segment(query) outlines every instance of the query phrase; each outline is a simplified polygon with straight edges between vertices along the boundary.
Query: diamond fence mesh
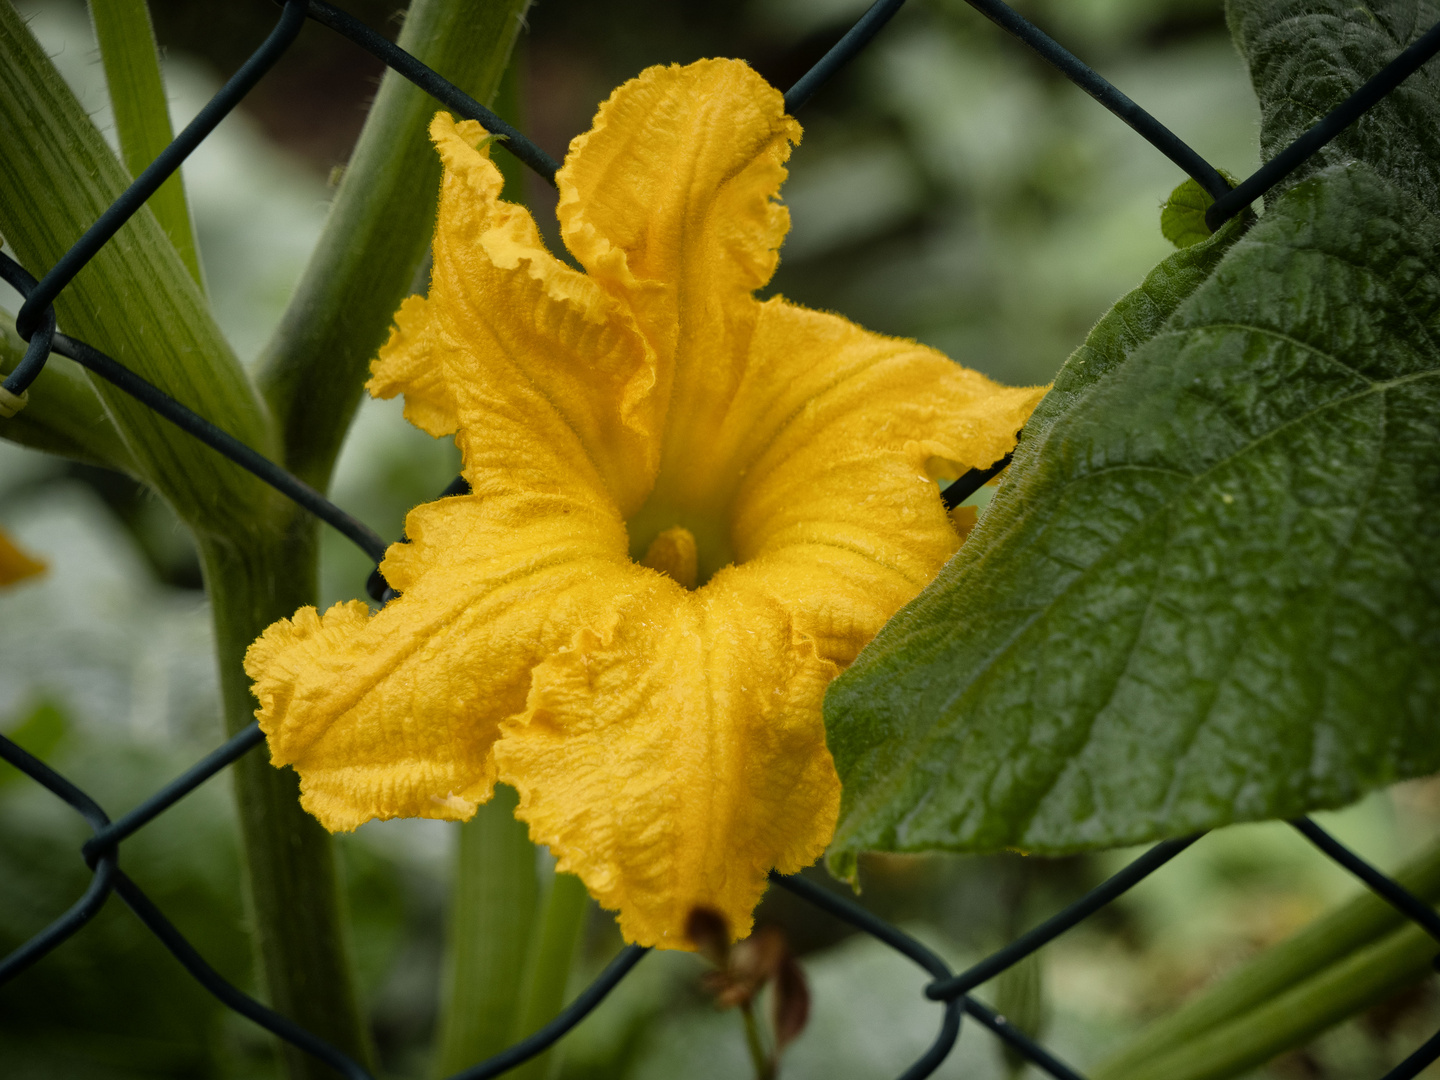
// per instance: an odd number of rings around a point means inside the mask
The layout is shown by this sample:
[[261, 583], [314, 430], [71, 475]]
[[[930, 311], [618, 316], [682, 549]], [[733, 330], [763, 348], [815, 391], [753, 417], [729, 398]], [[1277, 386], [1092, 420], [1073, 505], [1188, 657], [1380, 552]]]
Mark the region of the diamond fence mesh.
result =
[[[523, 135], [427, 66], [343, 10], [320, 0], [287, 0], [269, 37], [165, 150], [40, 279], [0, 251], [0, 276], [25, 297], [15, 325], [29, 348], [0, 390], [0, 409], [13, 416], [52, 352], [74, 360], [264, 481], [343, 534], [378, 564], [388, 545], [379, 535], [293, 475], [83, 340], [58, 332], [52, 303], [67, 285], [291, 46], [307, 20], [313, 20], [352, 40], [453, 111], [504, 137], [499, 144], [552, 185], [559, 164]], [[68, 910], [0, 962], [0, 985], [15, 978], [76, 933], [116, 894], [200, 984], [226, 1006], [347, 1077], [368, 1080], [370, 1073], [345, 1054], [223, 979], [118, 864], [121, 843], [265, 740], [254, 723], [115, 821], [83, 789], [2, 735], [0, 757], [72, 807], [94, 831], [79, 852], [93, 875], [89, 886]], [[1055, 916], [958, 974], [928, 947], [855, 902], [798, 876], [771, 875], [772, 882], [903, 954], [930, 976], [923, 997], [943, 1005], [941, 1028], [930, 1048], [901, 1074], [902, 1080], [918, 1080], [933, 1073], [952, 1051], [966, 1015], [1047, 1076], [1075, 1080], [1084, 1076], [970, 993], [1091, 916], [1181, 854], [1200, 837], [1164, 840]], [[1109, 82], [1000, 0], [966, 0], [972, 7], [1029, 47], [1188, 174], [1214, 199], [1205, 219], [1212, 230], [1259, 198], [1440, 51], [1440, 23], [1430, 29], [1295, 142], [1234, 188], [1192, 148]], [[501, 1053], [454, 1074], [451, 1080], [474, 1080], [499, 1075], [546, 1050], [589, 1014], [649, 951], [629, 945], [549, 1023]], [[1302, 836], [1435, 939], [1440, 964], [1440, 913], [1336, 840], [1309, 818], [1290, 822]], [[796, 112], [879, 33], [905, 0], [878, 0], [784, 97], [788, 112]], [[943, 490], [946, 505], [957, 506], [1010, 463], [1008, 457], [989, 469], [972, 471]], [[1407, 1080], [1440, 1058], [1439, 1031], [1383, 1078]], [[376, 572], [369, 590], [380, 601], [393, 595]]]

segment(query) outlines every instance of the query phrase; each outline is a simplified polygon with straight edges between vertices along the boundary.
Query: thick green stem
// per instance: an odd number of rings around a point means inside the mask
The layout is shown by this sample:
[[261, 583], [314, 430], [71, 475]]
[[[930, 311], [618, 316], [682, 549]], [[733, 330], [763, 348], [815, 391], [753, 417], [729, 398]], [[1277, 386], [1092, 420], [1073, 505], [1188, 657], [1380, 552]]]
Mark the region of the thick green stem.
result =
[[[555, 873], [548, 889], [543, 910], [533, 935], [525, 982], [512, 1034], [512, 1042], [527, 1036], [554, 1018], [565, 1002], [565, 993], [580, 941], [589, 902], [588, 893], [579, 878], [569, 874]], [[545, 1080], [559, 1056], [553, 1049], [527, 1062], [509, 1074], [515, 1080]]]
[[491, 802], [479, 808], [474, 818], [457, 828], [457, 854], [448, 921], [447, 967], [434, 1075], [448, 1076], [499, 1052], [512, 1042], [538, 903], [537, 851], [528, 839], [526, 826], [513, 817], [518, 797], [512, 788], [500, 787]]
[[[174, 138], [155, 39], [146, 0], [89, 0], [90, 13], [102, 60], [124, 164], [133, 178], [139, 175]], [[196, 283], [203, 289], [203, 279], [189, 206], [186, 199], [181, 174], [177, 170], [146, 202]]]
[[[1413, 927], [1404, 927], [1404, 917], [1386, 902], [1366, 891], [1239, 969], [1172, 1014], [1147, 1027], [1135, 1040], [1091, 1072], [1096, 1080], [1148, 1080], [1152, 1077], [1203, 1077], [1229, 1075], [1247, 1064], [1264, 1061], [1349, 1015], [1421, 978], [1437, 947]], [[1415, 894], [1431, 902], [1440, 896], [1440, 844], [1436, 844], [1408, 863], [1394, 876]]]
[[[262, 751], [245, 756], [232, 768], [245, 854], [245, 863], [258, 948], [272, 1006], [363, 1064], [369, 1061], [368, 1041], [355, 994], [330, 836], [299, 804], [296, 774], [272, 767]], [[266, 626], [314, 599], [315, 589], [315, 530], [296, 513], [288, 530], [276, 529], [269, 545], [249, 544], [241, 548], [214, 541], [202, 542], [201, 553], [214, 615], [226, 728], [232, 734], [252, 722], [255, 705], [242, 665], [245, 650]], [[285, 1044], [286, 1063], [291, 1080], [333, 1080], [333, 1071]]]
[[[387, 73], [338, 191], [317, 250], [275, 336], [260, 363], [260, 381], [280, 423], [287, 459], [292, 470], [322, 491], [358, 402], [369, 364], [378, 349], [426, 251], [431, 237], [440, 173], [438, 160], [426, 131], [438, 104], [392, 71]], [[528, 0], [414, 0], [398, 43], [482, 102], [490, 102], [507, 64]]]
[[[123, 444], [123, 456], [69, 431], [70, 441], [132, 471], [166, 497], [196, 533], [213, 607], [226, 726], [231, 733], [250, 723], [255, 705], [241, 665], [245, 649], [268, 624], [315, 600], [315, 525], [267, 486], [105, 382], [91, 382], [109, 418], [111, 434]], [[64, 290], [55, 303], [61, 328], [88, 340], [238, 438], [274, 458], [279, 445], [267, 406], [225, 342], [193, 277], [147, 206], [129, 220]], [[362, 1062], [368, 1055], [346, 956], [330, 839], [299, 806], [293, 774], [279, 772], [254, 753], [233, 768], [253, 912], [268, 994], [275, 1007]], [[0, 1], [0, 232], [37, 276], [51, 266], [129, 183], [130, 179], [11, 5]], [[43, 423], [63, 407], [82, 409], [83, 398], [61, 366], [35, 383], [27, 411]], [[330, 1071], [295, 1052], [288, 1060], [293, 1078], [331, 1076]], [[67, 436], [63, 425], [51, 424], [37, 435]]]
[[[201, 293], [147, 206], [122, 227], [56, 299], [60, 328], [95, 345], [210, 420], [262, 452], [273, 455], [276, 445], [266, 406], [222, 336]], [[23, 265], [39, 277], [60, 258], [130, 183], [129, 177], [11, 4], [0, 3], [0, 190], [0, 231]], [[173, 504], [181, 517], [199, 533], [235, 539], [249, 533], [280, 504], [280, 497], [251, 476], [106, 382], [91, 380], [126, 446], [137, 473]]]

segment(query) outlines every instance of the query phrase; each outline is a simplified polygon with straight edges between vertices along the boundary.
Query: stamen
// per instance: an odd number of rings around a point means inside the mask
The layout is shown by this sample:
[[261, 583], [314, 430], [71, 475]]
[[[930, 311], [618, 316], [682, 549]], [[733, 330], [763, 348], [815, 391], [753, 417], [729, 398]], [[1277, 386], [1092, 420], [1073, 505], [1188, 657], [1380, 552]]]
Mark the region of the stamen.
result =
[[652, 541], [641, 564], [669, 575], [686, 589], [694, 589], [697, 581], [697, 549], [694, 537], [688, 529], [676, 526], [663, 531]]

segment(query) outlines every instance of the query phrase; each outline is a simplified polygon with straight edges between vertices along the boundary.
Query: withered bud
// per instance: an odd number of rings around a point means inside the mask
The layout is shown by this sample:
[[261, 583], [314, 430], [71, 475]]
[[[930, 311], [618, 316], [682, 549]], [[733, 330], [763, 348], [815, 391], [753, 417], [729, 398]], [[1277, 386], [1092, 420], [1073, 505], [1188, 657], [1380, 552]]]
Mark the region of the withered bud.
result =
[[771, 996], [771, 1018], [775, 1041], [775, 1054], [777, 1058], [784, 1048], [802, 1033], [808, 1021], [811, 1000], [807, 982], [802, 968], [787, 948], [783, 957], [776, 970]]
[[730, 934], [727, 921], [722, 913], [710, 908], [698, 906], [691, 910], [686, 920], [685, 935], [701, 954], [722, 970], [728, 967], [730, 960]]

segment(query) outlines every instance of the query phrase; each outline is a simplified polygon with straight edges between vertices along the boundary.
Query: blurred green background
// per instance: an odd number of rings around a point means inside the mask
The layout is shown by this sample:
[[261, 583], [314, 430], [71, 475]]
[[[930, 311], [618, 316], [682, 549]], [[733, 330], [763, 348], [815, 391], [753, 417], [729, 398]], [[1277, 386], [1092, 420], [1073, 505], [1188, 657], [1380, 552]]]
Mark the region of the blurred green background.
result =
[[[809, 306], [838, 311], [878, 331], [918, 338], [1005, 382], [1044, 383], [1112, 302], [1170, 250], [1158, 231], [1159, 203], [1183, 177], [1165, 158], [959, 0], [912, 0], [863, 57], [810, 103], [784, 195], [794, 222], [773, 289]], [[117, 814], [218, 742], [215, 674], [196, 560], [173, 514], [125, 478], [0, 445], [0, 524], [52, 565], [48, 577], [0, 595], [0, 730], [55, 763]], [[1258, 824], [1218, 833], [1042, 954], [1023, 1013], [1057, 1053], [1084, 1069], [1143, 1025], [1357, 888], [1284, 826]], [[377, 62], [314, 24], [235, 116], [227, 120], [184, 167], [216, 314], [243, 358], [258, 352], [302, 269], [380, 73]], [[276, 1077], [269, 1041], [207, 996], [116, 900], [92, 924], [0, 995], [0, 1071], [6, 1078]], [[612, 87], [650, 64], [739, 55], [783, 88], [815, 61], [866, 5], [855, 0], [538, 0], [522, 42], [525, 129], [558, 158]], [[1036, 0], [1018, 6], [1222, 168], [1243, 176], [1257, 164], [1257, 109], [1216, 0]], [[362, 983], [387, 1075], [426, 1077], [436, 1006], [452, 828], [439, 822], [373, 823], [339, 840]], [[940, 1017], [909, 962], [782, 894], [766, 900], [758, 919], [782, 927], [803, 957], [815, 1000], [810, 1026], [786, 1057], [784, 1077], [829, 1079], [894, 1076], [932, 1040]], [[864, 901], [963, 965], [1099, 882], [1133, 852], [1077, 858], [875, 858], [863, 863]], [[569, 1079], [749, 1076], [739, 1019], [711, 1008], [692, 956], [652, 955], [566, 1043], [556, 1074]], [[124, 865], [218, 969], [244, 987], [254, 986], [227, 781], [218, 778], [124, 845]], [[62, 911], [85, 887], [79, 819], [32, 783], [0, 764], [0, 950], [7, 951]], [[395, 401], [363, 406], [340, 462], [332, 496], [386, 536], [399, 536], [407, 508], [438, 493], [458, 467], [454, 447], [408, 428]], [[178, 128], [266, 34], [276, 10], [261, 0], [152, 0]], [[1402, 994], [1258, 1073], [1276, 1079], [1377, 1077], [1440, 1024], [1440, 1003], [1431, 984]], [[1384, 868], [1392, 868], [1440, 828], [1440, 784], [1412, 783], [1321, 820]], [[18, 5], [102, 129], [110, 129], [102, 72], [81, 3], [30, 0]], [[968, 1027], [939, 1077], [1017, 1076], [989, 1036]], [[324, 553], [325, 602], [361, 595], [369, 565], [333, 535]], [[609, 915], [593, 912], [574, 986], [587, 981], [621, 944]], [[393, 2], [354, 0], [345, 6], [391, 37], [400, 23]], [[553, 238], [553, 194], [535, 182], [529, 198]], [[1021, 1002], [1020, 983], [979, 992]]]

